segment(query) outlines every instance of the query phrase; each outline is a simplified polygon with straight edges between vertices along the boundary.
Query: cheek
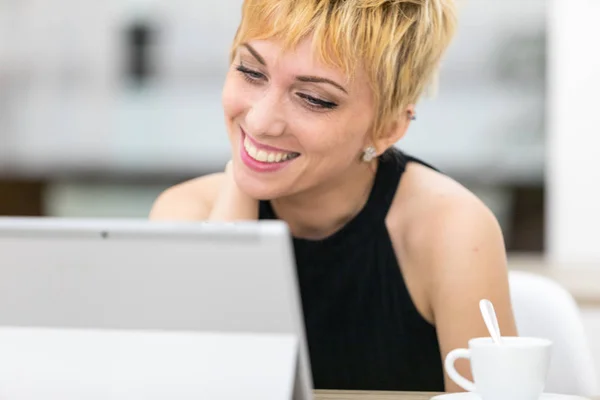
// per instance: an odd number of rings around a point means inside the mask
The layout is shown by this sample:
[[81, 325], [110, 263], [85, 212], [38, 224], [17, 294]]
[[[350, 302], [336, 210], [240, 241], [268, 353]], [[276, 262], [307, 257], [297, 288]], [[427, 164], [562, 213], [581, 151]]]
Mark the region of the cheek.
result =
[[347, 158], [354, 155], [361, 146], [361, 138], [364, 136], [361, 128], [348, 123], [349, 119], [347, 115], [334, 116], [323, 116], [315, 120], [307, 118], [296, 120], [303, 126], [298, 130], [305, 133], [301, 139], [304, 144], [306, 149], [310, 149], [312, 153], [317, 153], [322, 156], [325, 156], [333, 161], [339, 158]]

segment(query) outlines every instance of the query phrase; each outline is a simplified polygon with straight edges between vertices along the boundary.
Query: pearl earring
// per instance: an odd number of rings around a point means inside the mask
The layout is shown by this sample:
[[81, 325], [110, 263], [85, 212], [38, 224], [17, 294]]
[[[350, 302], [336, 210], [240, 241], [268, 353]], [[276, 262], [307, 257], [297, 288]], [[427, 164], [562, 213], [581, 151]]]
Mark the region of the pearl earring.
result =
[[363, 154], [362, 159], [365, 162], [369, 162], [373, 160], [374, 157], [375, 159], [376, 153], [376, 149], [372, 146], [370, 146], [365, 149]]

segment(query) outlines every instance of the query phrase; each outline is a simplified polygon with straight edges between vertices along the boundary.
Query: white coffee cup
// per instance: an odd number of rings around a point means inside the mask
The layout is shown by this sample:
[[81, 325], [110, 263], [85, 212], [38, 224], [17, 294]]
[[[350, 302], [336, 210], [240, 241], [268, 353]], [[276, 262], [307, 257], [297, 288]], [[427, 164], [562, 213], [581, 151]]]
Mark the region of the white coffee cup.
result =
[[[502, 337], [502, 343], [499, 345], [493, 342], [490, 337], [476, 338], [469, 341], [469, 349], [456, 349], [447, 354], [445, 361], [445, 368], [450, 378], [457, 384], [464, 389], [471, 392], [477, 392], [483, 400], [537, 400], [543, 392], [545, 386], [550, 359], [552, 342], [548, 339], [517, 337]], [[454, 367], [454, 362], [460, 358], [470, 359], [474, 383], [459, 374]]]

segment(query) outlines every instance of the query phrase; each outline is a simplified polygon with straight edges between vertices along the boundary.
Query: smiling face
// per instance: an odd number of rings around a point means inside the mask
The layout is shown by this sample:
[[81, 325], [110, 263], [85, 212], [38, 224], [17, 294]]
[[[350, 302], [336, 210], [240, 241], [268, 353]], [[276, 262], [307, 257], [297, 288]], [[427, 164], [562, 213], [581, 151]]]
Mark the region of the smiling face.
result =
[[239, 186], [251, 196], [261, 199], [274, 199], [345, 182], [361, 181], [367, 166], [359, 161], [364, 149], [373, 144], [379, 154], [400, 139], [406, 130], [413, 106], [435, 74], [441, 58], [453, 35], [456, 20], [453, 0], [321, 0], [317, 1], [243, 0], [242, 18], [233, 42], [230, 67], [223, 91], [223, 103], [227, 127], [233, 150], [233, 171]]
[[235, 179], [240, 188], [254, 198], [269, 199], [288, 196], [326, 185], [366, 167], [359, 161], [363, 150], [368, 145], [374, 116], [374, 102], [368, 80], [359, 70], [351, 80], [340, 71], [321, 63], [313, 56], [310, 39], [305, 39], [291, 50], [286, 50], [275, 40], [260, 40], [244, 43], [238, 47], [224, 85], [222, 98], [227, 128], [232, 148], [232, 156]]

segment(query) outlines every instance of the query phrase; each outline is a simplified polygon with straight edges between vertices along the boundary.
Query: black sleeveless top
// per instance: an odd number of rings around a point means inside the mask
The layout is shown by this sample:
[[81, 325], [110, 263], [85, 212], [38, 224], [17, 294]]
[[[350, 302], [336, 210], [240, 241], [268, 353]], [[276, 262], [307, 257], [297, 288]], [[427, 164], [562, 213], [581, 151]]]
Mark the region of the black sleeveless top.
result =
[[[414, 305], [405, 284], [385, 223], [385, 219], [407, 162], [421, 162], [393, 148], [381, 157], [373, 186], [366, 204], [357, 216], [330, 237], [317, 241], [293, 238], [314, 386], [318, 389], [417, 391], [444, 391], [442, 362], [435, 328], [423, 318]], [[277, 219], [269, 201], [260, 201], [259, 219]]]

